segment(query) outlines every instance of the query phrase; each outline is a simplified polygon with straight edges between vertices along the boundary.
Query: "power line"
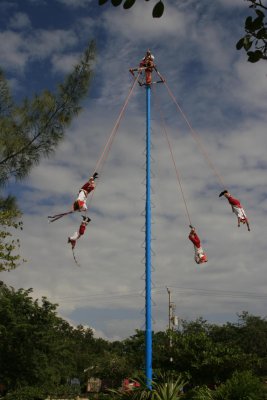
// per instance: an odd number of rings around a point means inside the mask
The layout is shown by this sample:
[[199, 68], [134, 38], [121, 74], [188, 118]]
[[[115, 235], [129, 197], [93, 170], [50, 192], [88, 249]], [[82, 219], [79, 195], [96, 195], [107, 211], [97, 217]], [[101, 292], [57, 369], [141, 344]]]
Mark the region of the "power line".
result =
[[[249, 299], [267, 299], [267, 294], [261, 293], [252, 292], [232, 291], [209, 289], [183, 287], [169, 286], [167, 287], [171, 288], [173, 293], [177, 293], [186, 296], [201, 296], [222, 297], [226, 297], [232, 299], [244, 298]], [[143, 291], [133, 291], [131, 292], [126, 292], [100, 293], [88, 294], [84, 296], [74, 296], [54, 297], [53, 299], [62, 303], [69, 302], [75, 302], [85, 300], [93, 300], [99, 298], [106, 301], [119, 300], [123, 298], [138, 297], [143, 297]], [[160, 286], [152, 289], [152, 295], [161, 295], [166, 293], [166, 287]]]

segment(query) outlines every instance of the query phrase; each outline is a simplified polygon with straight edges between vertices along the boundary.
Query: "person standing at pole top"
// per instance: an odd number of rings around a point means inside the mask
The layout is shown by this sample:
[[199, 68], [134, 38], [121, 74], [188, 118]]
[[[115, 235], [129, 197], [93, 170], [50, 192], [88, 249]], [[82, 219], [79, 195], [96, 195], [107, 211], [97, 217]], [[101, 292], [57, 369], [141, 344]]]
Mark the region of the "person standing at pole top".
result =
[[231, 194], [227, 191], [229, 190], [224, 190], [219, 194], [219, 198], [220, 197], [224, 196], [228, 201], [232, 208], [233, 214], [234, 212], [237, 217], [238, 223], [238, 227], [240, 227], [240, 223], [248, 225], [247, 226], [248, 231], [250, 231], [250, 226], [245, 212], [239, 200], [231, 196]]
[[146, 84], [150, 85], [152, 82], [152, 73], [154, 66], [154, 57], [149, 49], [148, 49], [145, 56], [141, 61], [139, 65], [140, 68], [145, 67]]

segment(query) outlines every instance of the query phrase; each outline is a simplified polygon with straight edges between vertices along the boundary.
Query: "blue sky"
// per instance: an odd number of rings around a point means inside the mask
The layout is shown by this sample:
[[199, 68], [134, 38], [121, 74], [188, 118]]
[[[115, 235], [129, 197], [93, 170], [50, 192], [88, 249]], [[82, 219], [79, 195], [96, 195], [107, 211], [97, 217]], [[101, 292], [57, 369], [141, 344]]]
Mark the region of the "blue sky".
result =
[[[17, 193], [20, 206], [24, 213], [24, 230], [21, 237], [21, 254], [29, 261], [14, 271], [3, 273], [3, 280], [16, 288], [33, 288], [35, 297], [47, 296], [49, 300], [59, 304], [59, 313], [70, 322], [92, 327], [98, 336], [110, 339], [127, 337], [144, 325], [143, 240], [144, 181], [145, 93], [144, 88], [135, 88], [110, 151], [93, 198], [90, 216], [92, 220], [85, 235], [77, 244], [76, 255], [82, 267], [74, 265], [67, 238], [79, 225], [80, 215], [68, 217], [53, 224], [47, 224], [47, 215], [69, 208], [79, 188], [94, 169], [116, 121], [132, 84], [129, 68], [137, 65], [148, 47], [154, 53], [157, 65], [202, 143], [216, 169], [223, 178], [230, 192], [243, 203], [251, 222], [251, 233], [242, 226], [239, 230], [227, 200], [218, 198], [221, 186], [178, 112], [164, 85], [158, 85], [152, 98], [153, 180], [153, 249], [155, 253], [153, 260], [153, 317], [155, 330], [164, 330], [168, 324], [168, 295], [165, 287], [170, 287], [179, 318], [193, 319], [202, 316], [212, 323], [236, 320], [236, 313], [246, 310], [265, 317], [266, 299], [264, 295], [266, 288], [266, 136], [266, 63], [249, 64], [244, 53], [236, 51], [235, 44], [243, 34], [244, 18], [251, 12], [243, 0], [166, 1], [166, 10], [162, 19], [152, 20], [152, 2], [139, 2], [129, 11], [107, 5], [100, 7], [91, 0], [12, 0], [0, 2], [0, 64], [6, 74], [15, 97], [19, 101], [26, 96], [31, 96], [45, 88], [53, 90], [80, 57], [89, 40], [96, 40], [97, 55], [92, 84], [82, 112], [67, 131], [65, 139], [51, 158], [42, 161], [18, 187]], [[193, 260], [193, 248], [187, 237], [189, 232], [185, 209], [158, 114], [155, 97], [161, 105], [192, 221], [199, 232], [210, 262], [200, 267]], [[15, 191], [11, 185], [7, 190]]]

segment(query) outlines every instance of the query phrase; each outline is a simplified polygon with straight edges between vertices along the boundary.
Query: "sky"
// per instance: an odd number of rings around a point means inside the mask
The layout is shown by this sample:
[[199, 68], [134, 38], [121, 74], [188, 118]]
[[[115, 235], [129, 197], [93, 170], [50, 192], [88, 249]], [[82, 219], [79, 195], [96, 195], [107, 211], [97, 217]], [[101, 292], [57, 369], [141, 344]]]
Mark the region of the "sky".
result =
[[[93, 0], [0, 0], [0, 64], [9, 82], [14, 98], [19, 102], [26, 96], [30, 97], [46, 88], [54, 90], [79, 59], [88, 42], [95, 39], [97, 49], [93, 79], [81, 113], [65, 132], [65, 137], [53, 155], [34, 168], [26, 180], [6, 188], [7, 193], [16, 194], [23, 214], [24, 229], [21, 235], [21, 255], [28, 261], [15, 270], [1, 274], [1, 280], [15, 288], [33, 288], [33, 298], [45, 296], [53, 303], [58, 303], [58, 314], [75, 326], [81, 324], [94, 330], [95, 336], [111, 340], [120, 340], [135, 334], [135, 329], [145, 329], [145, 287], [144, 274], [145, 142], [146, 126], [145, 87], [135, 86], [102, 170], [89, 210], [91, 221], [84, 236], [77, 242], [75, 253], [80, 266], [75, 265], [67, 239], [79, 226], [81, 217], [78, 213], [49, 224], [46, 216], [70, 209], [79, 189], [95, 169], [115, 125], [133, 83], [129, 68], [137, 66], [148, 48], [153, 52], [157, 67], [167, 84], [153, 85], [151, 93], [152, 180], [152, 250], [152, 270], [153, 330], [166, 330], [168, 323], [168, 287], [179, 319], [193, 320], [201, 316], [211, 323], [237, 322], [237, 313], [247, 311], [255, 315], [266, 317], [266, 232], [267, 195], [266, 190], [266, 123], [267, 85], [266, 62], [249, 64], [245, 52], [235, 50], [235, 44], [244, 34], [244, 19], [253, 12], [243, 0], [207, 0], [165, 1], [165, 13], [159, 20], [151, 17], [153, 2], [138, 2], [128, 11], [107, 4], [101, 7]], [[171, 155], [178, 171], [191, 222], [196, 227], [209, 262], [200, 266], [195, 263], [192, 243], [188, 240], [189, 221]], [[224, 187], [240, 200], [250, 220], [251, 233], [243, 225], [238, 229], [236, 219], [226, 199], [217, 197]], [[168, 87], [183, 111], [182, 116], [166, 87]], [[187, 119], [200, 141], [196, 141], [183, 116]], [[166, 140], [165, 130], [171, 143], [171, 153]]]

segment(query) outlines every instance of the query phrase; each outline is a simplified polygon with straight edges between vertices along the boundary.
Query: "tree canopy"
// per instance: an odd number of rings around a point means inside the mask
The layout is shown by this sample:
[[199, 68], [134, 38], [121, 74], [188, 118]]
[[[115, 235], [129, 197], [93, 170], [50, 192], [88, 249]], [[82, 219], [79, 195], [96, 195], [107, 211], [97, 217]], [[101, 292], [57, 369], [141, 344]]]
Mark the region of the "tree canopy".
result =
[[255, 11], [255, 17], [249, 16], [246, 18], [245, 25], [245, 30], [246, 34], [237, 42], [236, 46], [237, 50], [244, 49], [248, 56], [248, 61], [254, 63], [260, 60], [267, 60], [267, 24], [265, 18], [265, 13], [261, 10], [267, 10], [267, 3], [263, 4], [262, 0], [248, 0], [251, 4], [249, 7]]
[[45, 90], [40, 95], [36, 95], [32, 100], [25, 98], [21, 105], [17, 105], [12, 98], [4, 73], [0, 70], [0, 185], [4, 185], [13, 178], [20, 180], [29, 174], [32, 167], [38, 164], [42, 158], [48, 156], [55, 151], [57, 146], [64, 136], [64, 131], [81, 109], [81, 101], [87, 93], [92, 75], [92, 65], [94, 58], [95, 50], [95, 46], [92, 41], [85, 50], [80, 62], [75, 66], [72, 72], [68, 75], [63, 83], [59, 85], [56, 93]]
[[21, 220], [21, 212], [17, 209], [16, 201], [14, 197], [9, 196], [6, 198], [0, 198], [0, 224], [1, 228], [0, 235], [0, 271], [8, 271], [13, 269], [17, 267], [21, 261], [21, 256], [16, 253], [20, 247], [20, 243], [19, 239], [13, 239], [12, 231], [18, 229], [23, 230], [23, 224]]

